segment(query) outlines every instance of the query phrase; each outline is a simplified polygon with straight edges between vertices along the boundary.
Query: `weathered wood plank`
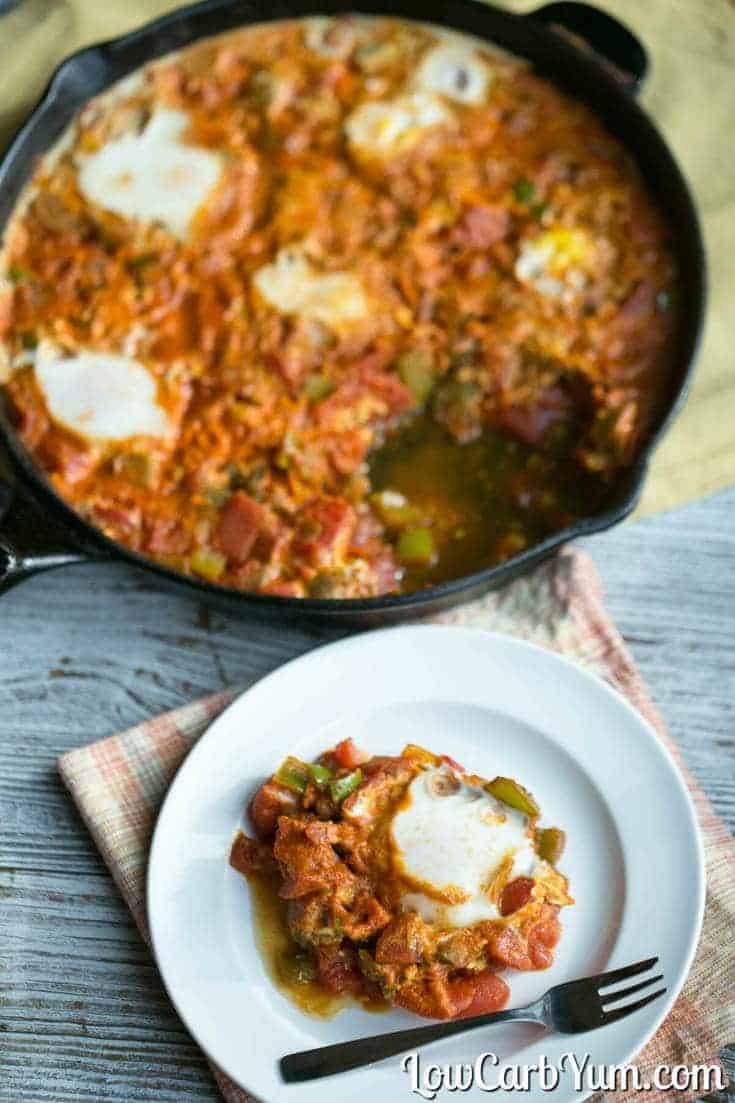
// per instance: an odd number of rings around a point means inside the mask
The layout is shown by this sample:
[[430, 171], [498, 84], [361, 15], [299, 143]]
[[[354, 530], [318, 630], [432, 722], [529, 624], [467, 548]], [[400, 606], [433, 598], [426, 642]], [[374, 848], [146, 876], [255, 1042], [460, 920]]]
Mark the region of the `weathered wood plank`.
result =
[[629, 525], [586, 542], [604, 579], [607, 606], [627, 641], [675, 740], [718, 811], [735, 832], [735, 566], [735, 491], [727, 491], [682, 510]]
[[[0, 1072], [0, 1100], [186, 1103], [218, 1099], [203, 1060], [169, 1005], [152, 961], [56, 775], [54, 765], [57, 754], [226, 685], [244, 685], [291, 657], [338, 634], [329, 630], [300, 631], [248, 624], [214, 613], [206, 614], [187, 601], [159, 590], [143, 575], [120, 567], [78, 568], [38, 578], [0, 601]], [[692, 767], [720, 812], [735, 828], [735, 571], [735, 494], [733, 490], [678, 512], [631, 525], [586, 542], [604, 577], [609, 607], [631, 647], [658, 704]]]

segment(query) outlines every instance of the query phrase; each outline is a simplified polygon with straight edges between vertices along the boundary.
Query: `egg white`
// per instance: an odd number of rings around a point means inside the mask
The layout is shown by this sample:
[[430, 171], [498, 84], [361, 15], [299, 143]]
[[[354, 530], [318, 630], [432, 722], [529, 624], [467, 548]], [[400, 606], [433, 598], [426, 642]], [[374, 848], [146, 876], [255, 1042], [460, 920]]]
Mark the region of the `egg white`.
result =
[[47, 342], [42, 342], [38, 347], [35, 359], [35, 376], [45, 399], [49, 414], [56, 422], [91, 442], [120, 441], [139, 435], [161, 437], [166, 435], [170, 427], [166, 412], [157, 401], [155, 380], [143, 365], [130, 357], [97, 352], [83, 351], [71, 356], [64, 355]]
[[584, 230], [557, 227], [546, 231], [534, 238], [526, 239], [522, 245], [515, 263], [514, 274], [519, 281], [532, 286], [544, 296], [554, 299], [562, 299], [585, 283], [585, 269], [594, 255], [594, 246]]
[[491, 69], [471, 46], [460, 41], [438, 43], [426, 53], [413, 78], [416, 87], [428, 93], [436, 93], [463, 104], [478, 105], [486, 101], [492, 78]]
[[[480, 921], [500, 918], [498, 907], [489, 897], [487, 890], [502, 862], [512, 856], [512, 871], [508, 879], [532, 875], [538, 860], [531, 839], [527, 834], [528, 820], [523, 814], [499, 802], [480, 786], [469, 783], [444, 767], [420, 772], [409, 785], [406, 800], [393, 817], [390, 827], [391, 841], [399, 872], [411, 886], [402, 899], [404, 909], [417, 911], [423, 919], [449, 927], [464, 927]], [[459, 781], [455, 791], [437, 796], [437, 782], [448, 775]], [[458, 900], [449, 904], [447, 897]]]
[[189, 124], [188, 116], [180, 111], [157, 108], [142, 133], [130, 133], [106, 143], [95, 153], [80, 159], [78, 175], [80, 189], [87, 198], [99, 206], [129, 219], [162, 223], [177, 237], [184, 239], [188, 236], [192, 219], [220, 178], [223, 167], [223, 157], [212, 151], [183, 142], [180, 137]]
[[[304, 40], [306, 47], [327, 60], [343, 60], [349, 55], [363, 27], [367, 25], [365, 20], [355, 19], [348, 23], [339, 23], [335, 17], [327, 16], [311, 16], [303, 19], [302, 23], [304, 30]], [[332, 33], [338, 25], [340, 33], [335, 37]]]
[[273, 262], [260, 268], [254, 275], [254, 283], [261, 296], [279, 312], [287, 315], [295, 314], [320, 323], [332, 330], [339, 331], [367, 317], [369, 313], [368, 301], [359, 278], [354, 273], [343, 271], [320, 273], [311, 262], [300, 245], [293, 245], [281, 249]]
[[444, 105], [439, 97], [430, 92], [418, 90], [397, 97], [391, 100], [370, 100], [360, 104], [345, 121], [345, 131], [349, 145], [360, 155], [386, 159], [404, 152], [412, 147], [431, 129], [450, 122], [453, 116], [449, 108]]

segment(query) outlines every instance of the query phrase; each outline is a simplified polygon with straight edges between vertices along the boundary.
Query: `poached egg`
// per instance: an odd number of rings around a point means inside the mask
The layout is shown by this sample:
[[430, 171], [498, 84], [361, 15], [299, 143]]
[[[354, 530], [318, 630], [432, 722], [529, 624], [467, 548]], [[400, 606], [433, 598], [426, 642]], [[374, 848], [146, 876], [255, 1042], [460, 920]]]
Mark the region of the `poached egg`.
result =
[[185, 239], [188, 235], [192, 218], [220, 179], [223, 167], [223, 158], [215, 152], [182, 141], [182, 135], [190, 123], [185, 112], [157, 107], [142, 132], [126, 134], [105, 144], [94, 153], [81, 159], [78, 174], [79, 186], [85, 197], [101, 207], [129, 219], [161, 223], [178, 238]]
[[532, 875], [538, 860], [528, 828], [529, 819], [520, 812], [498, 801], [482, 787], [445, 766], [421, 771], [411, 782], [390, 826], [390, 837], [395, 871], [409, 890], [402, 897], [403, 909], [416, 911], [426, 921], [449, 927], [464, 927], [482, 921], [500, 918], [498, 902], [503, 886], [515, 877]]
[[157, 399], [156, 381], [143, 365], [130, 357], [101, 352], [81, 351], [73, 355], [66, 355], [47, 342], [41, 342], [36, 350], [35, 377], [42, 392], [50, 415], [57, 423], [81, 436], [90, 443], [120, 441], [139, 435], [163, 438], [170, 429], [169, 418]]
[[261, 296], [281, 314], [294, 314], [320, 323], [329, 329], [338, 332], [367, 317], [369, 313], [368, 301], [359, 278], [353, 273], [346, 271], [319, 272], [307, 256], [302, 245], [290, 245], [280, 250], [273, 262], [260, 268], [254, 275], [254, 283]]
[[415, 74], [414, 84], [425, 93], [436, 93], [462, 104], [477, 105], [485, 102], [492, 79], [492, 73], [489, 67], [473, 47], [461, 41], [446, 41], [431, 48], [424, 57]]
[[330, 16], [311, 16], [301, 20], [304, 31], [304, 41], [306, 46], [321, 57], [330, 60], [345, 60], [351, 53], [363, 24], [363, 20], [339, 20]]
[[544, 232], [523, 242], [516, 261], [514, 270], [516, 277], [520, 282], [531, 285], [542, 294], [553, 299], [562, 299], [579, 290], [586, 283], [586, 271], [595, 255], [594, 244], [585, 230], [573, 228], [557, 227]]
[[453, 115], [438, 96], [429, 91], [419, 89], [388, 100], [369, 100], [361, 104], [350, 114], [345, 123], [345, 131], [349, 145], [355, 152], [364, 157], [387, 159], [410, 150], [431, 129], [452, 121]]

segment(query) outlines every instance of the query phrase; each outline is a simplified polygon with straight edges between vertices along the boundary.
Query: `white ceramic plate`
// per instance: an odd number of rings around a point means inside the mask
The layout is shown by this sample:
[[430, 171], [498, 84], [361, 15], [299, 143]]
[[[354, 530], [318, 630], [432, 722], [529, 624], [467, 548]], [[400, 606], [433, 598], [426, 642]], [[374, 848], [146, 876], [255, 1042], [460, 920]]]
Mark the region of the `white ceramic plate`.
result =
[[[659, 954], [668, 994], [621, 1022], [574, 1038], [549, 1035], [532, 1026], [514, 1024], [439, 1042], [423, 1052], [423, 1062], [472, 1063], [486, 1050], [513, 1064], [533, 1065], [542, 1052], [554, 1063], [571, 1050], [597, 1064], [626, 1063], [658, 1028], [684, 982], [698, 940], [704, 901], [703, 857], [694, 811], [677, 769], [654, 732], [620, 696], [578, 667], [542, 649], [476, 629], [414, 626], [366, 633], [313, 651], [272, 673], [242, 695], [215, 722], [186, 759], [169, 792], [158, 821], [149, 865], [148, 910], [154, 949], [168, 992], [186, 1025], [208, 1055], [229, 1076], [266, 1103], [298, 1099], [299, 1103], [403, 1103], [415, 1097], [397, 1056], [367, 1069], [291, 1087], [281, 1083], [276, 1062], [284, 1053], [421, 1023], [400, 1009], [379, 1015], [351, 1007], [329, 1021], [308, 1017], [289, 1002], [270, 980], [253, 938], [248, 884], [226, 864], [231, 843], [252, 792], [289, 752], [307, 760], [348, 735], [370, 753], [398, 753], [408, 741], [447, 753], [481, 776], [515, 776], [538, 797], [544, 821], [564, 828], [568, 842], [561, 868], [569, 876], [576, 905], [563, 911], [564, 931], [550, 971], [510, 975], [512, 1005], [525, 1004], [553, 984]], [[522, 1099], [564, 1101], [583, 1098], [566, 1072], [551, 1096], [535, 1083]], [[478, 1085], [463, 1098], [488, 1099]]]

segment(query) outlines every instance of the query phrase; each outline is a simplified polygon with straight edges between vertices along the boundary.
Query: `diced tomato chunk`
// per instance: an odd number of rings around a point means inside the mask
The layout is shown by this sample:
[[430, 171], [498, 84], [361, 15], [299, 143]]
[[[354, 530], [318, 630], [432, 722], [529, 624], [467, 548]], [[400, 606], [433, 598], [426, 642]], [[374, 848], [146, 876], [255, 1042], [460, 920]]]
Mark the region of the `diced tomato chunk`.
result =
[[325, 442], [325, 446], [335, 470], [342, 475], [348, 475], [353, 473], [365, 459], [371, 443], [370, 436], [363, 430], [359, 428], [343, 433], [337, 433], [329, 440]]
[[396, 1004], [418, 1015], [429, 1018], [447, 1019], [459, 1016], [471, 999], [471, 993], [467, 986], [460, 984], [453, 986], [454, 990], [450, 990], [450, 984], [439, 968], [434, 974], [430, 972], [422, 974], [399, 988], [394, 998]]
[[262, 839], [272, 838], [276, 830], [279, 817], [295, 810], [298, 806], [298, 795], [294, 792], [274, 781], [268, 781], [260, 787], [250, 803], [249, 814], [258, 836]]
[[189, 548], [191, 541], [190, 535], [176, 518], [156, 518], [152, 523], [146, 549], [153, 555], [183, 555]]
[[354, 769], [366, 760], [366, 755], [358, 749], [354, 742], [351, 738], [347, 738], [336, 745], [333, 752], [334, 758], [338, 766], [350, 769]]
[[354, 428], [367, 425], [386, 417], [393, 419], [409, 411], [416, 404], [413, 392], [402, 381], [396, 372], [389, 369], [391, 354], [385, 351], [372, 351], [353, 363], [350, 377], [340, 384], [332, 394], [320, 404], [317, 416], [322, 431], [343, 433], [347, 427]]
[[265, 508], [243, 491], [236, 491], [221, 509], [217, 531], [217, 539], [220, 547], [227, 557], [234, 562], [240, 564], [247, 561], [260, 534], [267, 524], [267, 514]]
[[511, 223], [511, 215], [508, 209], [501, 206], [484, 205], [480, 204], [469, 208], [466, 212], [457, 230], [457, 237], [460, 237], [463, 243], [475, 249], [485, 249], [506, 237], [510, 229]]
[[536, 969], [545, 969], [551, 965], [553, 958], [553, 950], [561, 936], [561, 925], [557, 915], [553, 915], [534, 926], [531, 931], [528, 939], [529, 951], [529, 956]]
[[382, 932], [375, 948], [375, 960], [381, 964], [391, 964], [400, 966], [414, 964], [421, 961], [423, 953], [423, 924], [416, 914], [409, 912], [392, 920]]
[[356, 522], [356, 514], [354, 508], [345, 499], [323, 497], [311, 503], [300, 513], [292, 547], [294, 554], [315, 568], [333, 566], [343, 558], [351, 539]]
[[[456, 1017], [467, 1017], [491, 1013], [504, 1007], [509, 997], [509, 987], [494, 971], [488, 969], [479, 973], [450, 982], [450, 992], [454, 998], [457, 993], [463, 1006], [456, 1013]], [[469, 993], [469, 1002], [464, 1003], [464, 998]]]
[[341, 919], [345, 936], [354, 942], [362, 942], [379, 932], [390, 922], [390, 914], [372, 893], [367, 891], [358, 893], [349, 907], [345, 909]]
[[317, 964], [319, 980], [327, 990], [336, 993], [348, 993], [352, 995], [360, 995], [363, 990], [363, 977], [358, 965], [357, 955], [354, 949], [348, 946], [344, 946], [336, 949], [332, 947], [317, 950]]
[[460, 973], [444, 978], [439, 972], [433, 977], [429, 975], [417, 981], [412, 981], [400, 988], [395, 998], [397, 1004], [419, 1015], [431, 1018], [448, 1019], [488, 1013], [504, 1007], [509, 995], [508, 986], [491, 968], [477, 973]]
[[500, 904], [500, 912], [503, 917], [517, 911], [531, 900], [533, 894], [534, 882], [530, 877], [519, 877], [507, 883], [501, 895]]
[[233, 844], [230, 855], [230, 865], [236, 870], [244, 875], [249, 876], [273, 872], [278, 868], [269, 845], [250, 838], [240, 831]]
[[504, 965], [522, 971], [546, 969], [552, 963], [552, 951], [560, 936], [561, 928], [558, 918], [558, 908], [551, 905], [544, 905], [540, 912], [539, 919], [530, 930], [525, 938], [511, 926], [503, 927], [493, 932], [488, 942], [487, 952], [488, 960], [494, 965]]
[[534, 968], [529, 956], [525, 940], [511, 926], [499, 928], [488, 944], [488, 957], [493, 965], [506, 966], [522, 971], [528, 971]]

